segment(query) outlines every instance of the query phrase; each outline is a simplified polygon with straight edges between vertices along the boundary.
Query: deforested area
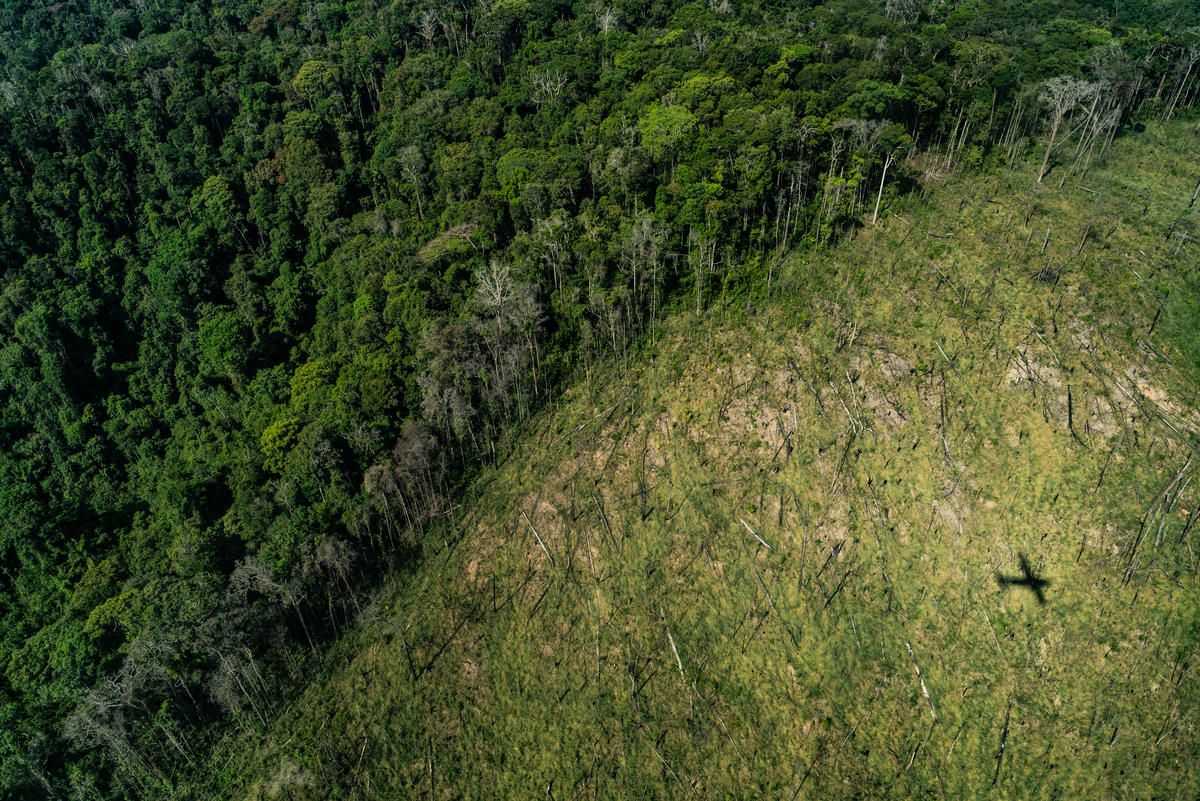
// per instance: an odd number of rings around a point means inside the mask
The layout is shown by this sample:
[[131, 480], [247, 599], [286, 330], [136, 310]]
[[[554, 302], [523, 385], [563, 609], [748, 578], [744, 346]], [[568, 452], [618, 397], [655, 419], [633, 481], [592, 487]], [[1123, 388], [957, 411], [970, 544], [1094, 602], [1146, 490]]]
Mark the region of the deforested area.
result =
[[1200, 8], [1182, 0], [837, 0], [794, 3], [297, 0], [0, 2], [0, 796], [17, 799], [774, 798], [1194, 798], [1200, 790], [1197, 685], [1196, 525], [1200, 367]]
[[1176, 235], [1198, 220], [1190, 202], [1200, 141], [1190, 124], [1155, 128], [1120, 142], [1109, 165], [1061, 188], [1036, 186], [1036, 160], [997, 174], [951, 179], [825, 255], [798, 254], [783, 266], [774, 298], [707, 314], [681, 313], [637, 356], [577, 385], [554, 411], [537, 417], [521, 447], [502, 467], [484, 471], [458, 514], [429, 540], [421, 569], [393, 581], [340, 652], [333, 671], [283, 714], [267, 739], [230, 742], [238, 797], [474, 798], [827, 797], [1191, 798], [1197, 791], [1197, 593], [1194, 530], [1197, 411], [1196, 245]]

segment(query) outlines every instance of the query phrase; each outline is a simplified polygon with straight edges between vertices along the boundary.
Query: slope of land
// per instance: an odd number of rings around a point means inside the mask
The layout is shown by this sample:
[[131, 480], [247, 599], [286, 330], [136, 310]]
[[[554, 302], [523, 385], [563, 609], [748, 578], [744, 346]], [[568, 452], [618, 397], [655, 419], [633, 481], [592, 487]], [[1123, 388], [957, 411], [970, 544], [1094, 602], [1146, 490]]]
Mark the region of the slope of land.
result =
[[[283, 716], [263, 743], [232, 737], [213, 774], [248, 798], [1034, 797], [1195, 798], [1200, 790], [1197, 727], [1197, 466], [1197, 211], [1188, 204], [1196, 184], [1197, 131], [1181, 124], [1118, 141], [1110, 162], [1083, 179], [1033, 185], [1029, 166], [994, 176], [953, 178], [829, 253], [793, 255], [767, 301], [729, 303], [727, 312], [672, 317], [642, 353], [579, 386], [534, 424], [513, 458], [483, 475], [450, 524], [429, 537], [422, 565], [395, 580], [340, 648], [338, 666]], [[1029, 586], [997, 579], [1045, 580], [1043, 605]]]

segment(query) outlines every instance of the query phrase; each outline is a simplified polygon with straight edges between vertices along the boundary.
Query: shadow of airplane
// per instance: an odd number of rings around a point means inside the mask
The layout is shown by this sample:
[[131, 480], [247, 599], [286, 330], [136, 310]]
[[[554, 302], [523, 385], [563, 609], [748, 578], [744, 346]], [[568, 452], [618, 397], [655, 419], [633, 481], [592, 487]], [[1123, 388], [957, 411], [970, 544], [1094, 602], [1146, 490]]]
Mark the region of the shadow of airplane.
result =
[[1019, 554], [1022, 577], [1013, 577], [996, 574], [997, 581], [1001, 588], [1008, 586], [1021, 586], [1030, 589], [1035, 595], [1039, 604], [1046, 604], [1044, 590], [1051, 582], [1036, 575], [1029, 563], [1024, 553]]

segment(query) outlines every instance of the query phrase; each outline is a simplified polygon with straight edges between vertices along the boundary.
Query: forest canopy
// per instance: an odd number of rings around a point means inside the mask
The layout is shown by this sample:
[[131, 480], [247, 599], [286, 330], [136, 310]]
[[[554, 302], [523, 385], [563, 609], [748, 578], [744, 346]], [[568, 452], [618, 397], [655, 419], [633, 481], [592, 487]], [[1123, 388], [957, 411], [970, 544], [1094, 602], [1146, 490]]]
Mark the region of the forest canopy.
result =
[[593, 364], [626, 356], [666, 310], [742, 302], [769, 292], [773, 266], [791, 247], [816, 247], [885, 213], [896, 196], [948, 172], [1035, 157], [1040, 182], [1083, 173], [1124, 129], [1191, 112], [1200, 91], [1200, 7], [1190, 0], [990, 0], [832, 0], [823, 3], [498, 0], [472, 3], [170, 0], [4, 3], [0, 13], [0, 518], [0, 795], [10, 798], [163, 796], [228, 726], [265, 727], [274, 707], [357, 615], [363, 596], [385, 570], [412, 561], [420, 533], [443, 516], [474, 468], [502, 457], [527, 417]]

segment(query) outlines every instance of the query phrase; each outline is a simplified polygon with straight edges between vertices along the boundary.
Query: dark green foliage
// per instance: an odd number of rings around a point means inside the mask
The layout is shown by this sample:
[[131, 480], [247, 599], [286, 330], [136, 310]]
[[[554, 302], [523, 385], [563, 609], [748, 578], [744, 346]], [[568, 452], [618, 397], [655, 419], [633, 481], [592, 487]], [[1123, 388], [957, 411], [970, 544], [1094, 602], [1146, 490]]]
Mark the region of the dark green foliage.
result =
[[[1194, 3], [1053, 0], [958, 4], [840, 0], [814, 5], [503, 1], [483, 6], [372, 2], [38, 2], [4, 1], [0, 18], [0, 542], [0, 796], [112, 798], [165, 792], [228, 724], [262, 726], [323, 641], [345, 629], [371, 579], [396, 562], [476, 464], [501, 457], [521, 422], [581, 368], [626, 351], [666, 308], [759, 292], [779, 255], [797, 243], [820, 243], [869, 217], [879, 190], [885, 202], [919, 170], [1007, 158], [1044, 133], [1036, 87], [1060, 73], [1108, 81], [1117, 127], [1191, 106], [1196, 94]], [[1174, 327], [1196, 317], [1186, 298], [1165, 298], [1164, 317]]]

